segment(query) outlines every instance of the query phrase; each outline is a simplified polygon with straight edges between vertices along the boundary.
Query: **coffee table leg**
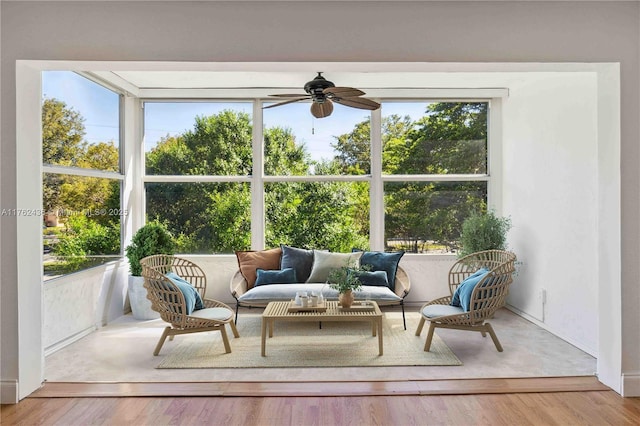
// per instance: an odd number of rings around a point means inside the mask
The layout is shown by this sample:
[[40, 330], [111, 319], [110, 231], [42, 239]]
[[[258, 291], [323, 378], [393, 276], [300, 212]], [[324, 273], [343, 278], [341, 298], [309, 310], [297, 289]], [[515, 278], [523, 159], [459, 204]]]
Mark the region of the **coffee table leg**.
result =
[[266, 356], [266, 340], [267, 324], [267, 320], [264, 318], [262, 318], [262, 323], [261, 344], [261, 356]]
[[378, 331], [379, 351], [379, 355], [382, 356], [383, 354], [383, 340], [382, 323], [382, 319], [379, 319], [377, 322]]
[[372, 327], [372, 336], [375, 337], [377, 332], [377, 322], [374, 318], [371, 323]]

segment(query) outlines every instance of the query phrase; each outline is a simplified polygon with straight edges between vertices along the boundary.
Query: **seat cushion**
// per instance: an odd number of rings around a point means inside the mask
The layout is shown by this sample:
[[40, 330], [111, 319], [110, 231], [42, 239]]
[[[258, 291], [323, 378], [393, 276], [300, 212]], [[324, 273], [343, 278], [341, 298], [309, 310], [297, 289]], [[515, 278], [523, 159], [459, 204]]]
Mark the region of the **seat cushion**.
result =
[[[323, 283], [298, 283], [296, 284], [273, 284], [254, 287], [238, 298], [239, 302], [248, 304], [261, 305], [266, 304], [271, 301], [288, 301], [295, 298], [296, 292], [305, 291], [310, 294], [314, 292], [318, 294], [322, 293], [323, 297], [330, 300], [338, 300], [338, 292], [327, 285]], [[381, 286], [362, 286], [361, 290], [355, 292], [355, 299], [364, 299], [366, 295], [372, 300], [386, 304], [399, 302], [403, 299], [394, 293], [387, 287]]]
[[233, 316], [233, 311], [226, 308], [220, 307], [216, 307], [212, 308], [207, 308], [194, 311], [190, 316], [193, 317], [205, 319], [210, 319], [222, 321], [225, 321], [229, 319]]
[[282, 251], [280, 247], [277, 248], [259, 251], [236, 251], [236, 255], [240, 271], [247, 282], [247, 288], [249, 289], [254, 286], [257, 276], [257, 269], [272, 270], [280, 269], [280, 259]]
[[314, 255], [313, 250], [310, 250], [288, 246], [283, 244], [281, 245], [282, 253], [280, 269], [293, 268], [296, 273], [297, 282], [306, 282], [311, 273], [314, 259]]
[[448, 305], [443, 305], [436, 304], [432, 305], [429, 305], [423, 308], [421, 312], [422, 315], [428, 318], [434, 318], [442, 316], [453, 315], [465, 313], [465, 311], [460, 307]]

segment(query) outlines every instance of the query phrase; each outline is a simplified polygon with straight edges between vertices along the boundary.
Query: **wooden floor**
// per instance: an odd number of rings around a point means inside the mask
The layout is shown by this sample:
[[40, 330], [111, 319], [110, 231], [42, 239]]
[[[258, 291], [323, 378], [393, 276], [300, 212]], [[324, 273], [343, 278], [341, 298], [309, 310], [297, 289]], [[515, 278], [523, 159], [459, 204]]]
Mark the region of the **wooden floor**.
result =
[[563, 377], [559, 378], [428, 380], [412, 381], [341, 382], [129, 383], [46, 383], [42, 389], [15, 405], [3, 405], [0, 414], [0, 424], [7, 425], [219, 425], [488, 425], [640, 425], [640, 398], [623, 398], [602, 384], [594, 377]]
[[510, 425], [640, 425], [640, 398], [623, 398], [612, 391], [587, 391], [583, 392], [559, 392], [458, 395], [321, 397], [136, 397], [106, 398], [27, 398], [18, 404], [2, 406], [0, 416], [3, 425], [137, 425], [278, 425], [489, 425], [493, 426]]

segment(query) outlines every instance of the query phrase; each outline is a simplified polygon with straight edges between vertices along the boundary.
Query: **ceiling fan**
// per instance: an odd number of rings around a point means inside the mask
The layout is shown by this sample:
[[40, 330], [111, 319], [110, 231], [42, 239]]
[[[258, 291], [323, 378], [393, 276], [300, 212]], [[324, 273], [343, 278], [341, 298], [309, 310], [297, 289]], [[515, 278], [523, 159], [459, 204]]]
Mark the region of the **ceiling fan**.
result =
[[275, 94], [270, 96], [281, 98], [292, 98], [266, 107], [264, 108], [271, 108], [299, 101], [311, 99], [313, 102], [311, 106], [311, 114], [317, 118], [321, 118], [329, 116], [333, 110], [333, 101], [346, 106], [369, 110], [375, 110], [379, 108], [380, 104], [369, 99], [360, 97], [366, 93], [358, 89], [349, 87], [336, 87], [333, 82], [326, 80], [320, 71], [315, 78], [304, 85], [304, 91], [308, 94]]

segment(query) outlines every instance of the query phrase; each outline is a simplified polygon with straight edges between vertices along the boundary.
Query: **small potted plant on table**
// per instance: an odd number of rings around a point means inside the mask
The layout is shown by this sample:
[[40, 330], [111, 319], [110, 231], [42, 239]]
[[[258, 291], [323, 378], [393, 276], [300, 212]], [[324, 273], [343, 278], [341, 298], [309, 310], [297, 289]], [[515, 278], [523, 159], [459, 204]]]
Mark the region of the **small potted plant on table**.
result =
[[328, 276], [328, 280], [329, 286], [339, 292], [339, 303], [344, 308], [350, 308], [356, 298], [353, 292], [361, 289], [362, 285], [357, 272], [361, 269], [354, 267], [344, 266], [332, 270]]

